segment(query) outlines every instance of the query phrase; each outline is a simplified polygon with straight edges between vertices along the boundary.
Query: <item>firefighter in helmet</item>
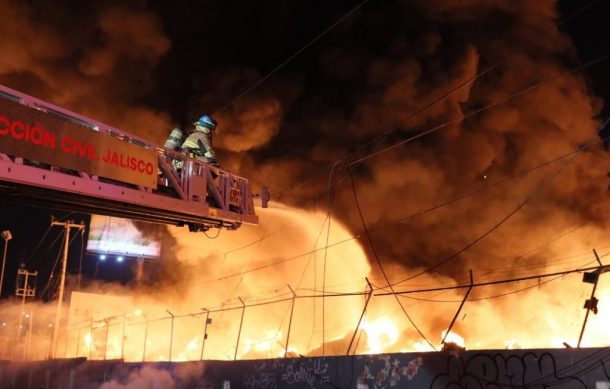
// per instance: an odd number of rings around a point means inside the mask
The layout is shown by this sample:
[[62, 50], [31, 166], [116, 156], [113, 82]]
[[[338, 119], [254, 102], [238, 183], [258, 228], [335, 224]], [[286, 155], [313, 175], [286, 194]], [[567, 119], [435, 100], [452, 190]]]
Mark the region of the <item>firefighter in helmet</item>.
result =
[[186, 138], [180, 146], [180, 150], [187, 153], [192, 156], [205, 162], [218, 167], [219, 163], [216, 159], [214, 151], [212, 148], [212, 140], [217, 124], [217, 122], [211, 117], [207, 115], [202, 115], [197, 121], [193, 123], [194, 129]]

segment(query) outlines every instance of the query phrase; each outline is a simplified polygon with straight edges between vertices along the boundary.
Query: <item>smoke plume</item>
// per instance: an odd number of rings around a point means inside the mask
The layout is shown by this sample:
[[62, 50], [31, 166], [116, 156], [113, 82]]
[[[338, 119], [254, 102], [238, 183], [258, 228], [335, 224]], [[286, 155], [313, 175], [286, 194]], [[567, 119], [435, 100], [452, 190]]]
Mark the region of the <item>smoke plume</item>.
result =
[[[263, 212], [256, 234], [247, 227], [212, 240], [172, 229], [175, 259], [168, 257], [163, 284], [179, 283], [174, 289], [160, 289], [164, 304], [186, 312], [198, 303], [212, 305], [272, 290], [288, 294], [284, 284], [299, 284], [316, 292], [334, 285], [339, 290], [365, 290], [365, 275], [378, 288], [388, 287], [377, 263], [382, 263], [396, 289], [468, 283], [471, 268], [476, 279], [496, 279], [581, 266], [591, 261], [591, 248], [604, 246], [610, 204], [607, 198], [607, 162], [597, 134], [601, 101], [591, 94], [585, 73], [572, 71], [579, 63], [575, 48], [560, 26], [556, 0], [524, 1], [442, 0], [369, 2], [266, 82], [241, 95], [281, 61], [273, 50], [261, 49], [243, 28], [244, 18], [216, 1], [205, 8], [219, 15], [198, 26], [175, 27], [177, 10], [167, 17], [150, 9], [169, 11], [162, 5], [139, 2], [80, 5], [83, 19], [68, 24], [60, 5], [51, 14], [26, 3], [0, 0], [5, 21], [0, 26], [0, 52], [12, 54], [0, 58], [0, 82], [160, 143], [175, 123], [187, 124], [203, 113], [215, 113], [220, 125], [215, 144], [223, 167], [250, 179], [253, 186], [269, 185], [273, 198], [291, 207]], [[531, 291], [489, 304], [484, 299], [500, 292], [476, 288], [470, 297], [483, 300], [458, 325], [466, 336], [493, 332], [482, 324], [488, 317], [522, 316], [518, 328], [546, 320], [558, 329], [561, 315], [581, 315], [580, 290], [558, 301], [556, 288], [542, 289], [542, 299]], [[318, 312], [308, 328], [301, 328], [298, 352], [306, 353], [326, 342], [342, 340], [359, 315], [362, 298], [337, 308], [325, 324], [337, 330], [327, 340], [320, 335], [320, 306], [303, 308], [303, 312]], [[428, 302], [402, 298], [405, 308], [436, 342], [463, 294], [448, 292], [439, 297], [427, 294]], [[371, 304], [369, 321], [390, 328], [384, 317], [393, 316], [400, 335], [380, 349], [427, 348], [394, 299], [384, 297]], [[295, 256], [334, 243], [333, 251], [345, 264], [329, 264], [329, 274], [322, 276], [323, 259], [317, 256], [315, 270], [286, 261], [263, 271], [223, 280], [223, 276]], [[193, 63], [170, 58], [181, 49], [168, 33], [197, 32], [198, 47], [211, 47]], [[277, 45], [288, 25], [246, 19]], [[277, 4], [275, 21], [300, 17], [299, 5]], [[552, 314], [531, 314], [537, 301], [566, 309]], [[272, 312], [276, 330], [267, 337], [274, 340], [285, 329], [281, 313]], [[175, 109], [176, 102], [150, 96], [165, 90], [172, 96], [182, 96], [180, 109]], [[339, 234], [326, 241], [325, 223], [340, 224]], [[389, 340], [376, 339], [371, 328], [367, 333], [368, 351]], [[232, 255], [236, 242], [256, 248], [253, 253]], [[170, 87], [189, 76], [188, 87], [177, 92]], [[581, 153], [550, 163], [546, 162], [585, 146]], [[273, 64], [257, 68], [250, 58], [264, 58]], [[493, 339], [477, 345], [500, 347], [505, 340]], [[343, 278], [354, 260], [357, 264], [352, 278]], [[430, 129], [436, 130], [411, 142], [407, 139]], [[154, 78], [173, 64], [171, 76]], [[222, 286], [198, 287], [206, 281], [221, 282]], [[360, 244], [337, 242], [358, 236]], [[511, 310], [521, 300], [523, 311]], [[256, 12], [245, 5], [242, 13]]]

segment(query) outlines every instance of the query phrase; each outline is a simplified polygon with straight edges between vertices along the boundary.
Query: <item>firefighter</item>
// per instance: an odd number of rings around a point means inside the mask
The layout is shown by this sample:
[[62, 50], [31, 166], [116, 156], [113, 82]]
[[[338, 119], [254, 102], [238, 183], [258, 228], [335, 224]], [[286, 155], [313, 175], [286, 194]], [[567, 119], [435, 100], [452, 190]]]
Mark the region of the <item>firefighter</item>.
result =
[[193, 131], [189, 134], [181, 145], [180, 150], [194, 157], [212, 165], [218, 167], [219, 163], [216, 159], [214, 151], [212, 148], [212, 138], [218, 123], [211, 117], [207, 115], [202, 115], [193, 125], [195, 126]]

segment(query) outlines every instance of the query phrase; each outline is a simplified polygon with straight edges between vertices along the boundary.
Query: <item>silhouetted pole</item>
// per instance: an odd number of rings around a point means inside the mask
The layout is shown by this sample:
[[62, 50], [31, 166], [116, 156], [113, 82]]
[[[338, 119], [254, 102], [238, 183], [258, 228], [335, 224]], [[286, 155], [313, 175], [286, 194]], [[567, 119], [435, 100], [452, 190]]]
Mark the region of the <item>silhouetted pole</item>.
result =
[[172, 357], [173, 337], [174, 329], [174, 317], [173, 313], [168, 310], [166, 310], [171, 316], [171, 328], [170, 339], [169, 356], [169, 360], [171, 363]]
[[0, 276], [0, 298], [1, 296], [2, 288], [5, 269], [6, 256], [7, 254], [8, 241], [12, 239], [12, 235], [10, 231], [8, 230], [4, 230], [6, 231], [2, 231], [1, 235], [4, 240], [4, 249], [2, 265]]
[[245, 311], [246, 306], [243, 300], [239, 297], [238, 298], [239, 300], [242, 304], [242, 313], [240, 323], [237, 340], [235, 353], [234, 358], [235, 361], [236, 359], [238, 350], [240, 339], [243, 322]]
[[124, 344], [125, 338], [126, 320], [126, 316], [127, 315], [123, 314], [123, 324], [122, 333], [121, 352], [121, 359], [124, 359]]
[[93, 316], [91, 316], [90, 331], [90, 337], [88, 353], [88, 359], [92, 358], [91, 357], [92, 347], [94, 338], [93, 337]]
[[450, 332], [457, 318], [471, 291], [473, 287], [474, 282], [473, 281], [473, 273], [471, 269], [469, 273], [470, 275], [470, 285], [461, 303], [450, 324], [441, 342], [444, 345], [446, 338]]
[[292, 301], [290, 314], [289, 323], [287, 334], [284, 358], [286, 358], [288, 350], [290, 337], [291, 327], [293, 317], [293, 313], [296, 297], [297, 296], [295, 292], [291, 287], [290, 285], [287, 285], [291, 292], [293, 296]]
[[[598, 283], [599, 277], [602, 273], [608, 271], [608, 266], [604, 266], [601, 261], [595, 249], [593, 249], [593, 252], [599, 265], [600, 265], [598, 269], [590, 273], [585, 273], [583, 280], [582, 282], [593, 283], [593, 287], [590, 299], [585, 301], [585, 308], [587, 309], [584, 320], [579, 337], [577, 348], [580, 348], [581, 343], [584, 333], [588, 319], [589, 313], [592, 309], [595, 314], [598, 312], [597, 305], [598, 300], [595, 298], [595, 294]], [[591, 282], [586, 279], [587, 274], [589, 274], [589, 276], [593, 275], [595, 281]]]
[[107, 356], [107, 350], [109, 334], [109, 324], [110, 320], [111, 319], [108, 318], [104, 319], [105, 329], [105, 335], [104, 354], [104, 358], [102, 359], [106, 360]]
[[[359, 329], [359, 327], [364, 316], [371, 297], [373, 292], [373, 288], [369, 280], [365, 276], [365, 279], [368, 285], [369, 291], [366, 298], [364, 307], [362, 312], [351, 340], [350, 341], [347, 351], [346, 355], [349, 355], [351, 348], [356, 336]], [[355, 352], [357, 350], [354, 350], [354, 354]]]
[[206, 312], [206, 317], [204, 326], [204, 330], [202, 343], [201, 354], [200, 360], [203, 360], [205, 342], [207, 338], [207, 328], [208, 324], [211, 324], [211, 319], [209, 318], [209, 314], [210, 314], [209, 310], [205, 308], [201, 308], [202, 310]]
[[147, 344], [147, 338], [149, 322], [148, 318], [144, 315], [143, 315], [146, 321], [145, 328], [144, 336], [143, 355], [142, 359], [143, 363], [145, 361], [145, 357]]
[[76, 346], [76, 352], [75, 357], [79, 357], [80, 341], [81, 336], [81, 332], [82, 328], [79, 328], [78, 331]]
[[53, 329], [50, 354], [51, 359], [56, 357], [56, 350], [59, 327], [62, 305], [65, 282], [65, 276], [67, 264], [69, 240], [70, 236], [70, 228], [76, 228], [83, 229], [85, 225], [81, 222], [80, 224], [76, 224], [72, 221], [62, 222], [52, 220], [51, 225], [54, 226], [56, 225], [63, 226], [65, 230], [65, 234], [63, 254], [62, 267], [57, 307], [56, 311], [55, 324]]
[[31, 359], [30, 356], [30, 348], [31, 344], [32, 332], [33, 318], [34, 318], [33, 314], [33, 310], [30, 306], [29, 322], [27, 335], [26, 342], [26, 346], [24, 350], [24, 360], [28, 360]]

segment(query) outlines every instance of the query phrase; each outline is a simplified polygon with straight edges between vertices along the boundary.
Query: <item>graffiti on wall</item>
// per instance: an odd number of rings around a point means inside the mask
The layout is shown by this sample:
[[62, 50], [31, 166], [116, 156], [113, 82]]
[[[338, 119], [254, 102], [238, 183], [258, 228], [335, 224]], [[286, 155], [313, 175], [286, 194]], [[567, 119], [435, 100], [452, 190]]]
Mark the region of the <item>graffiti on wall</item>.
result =
[[397, 386], [403, 378], [409, 381], [413, 379], [418, 372], [419, 368], [423, 365], [423, 358], [419, 356], [410, 360], [403, 365], [399, 359], [394, 356], [388, 355], [372, 356], [366, 360], [362, 373], [358, 377], [357, 385], [360, 387], [377, 388], [390, 386], [391, 387]]
[[581, 361], [581, 369], [576, 369], [575, 363], [560, 369], [553, 354], [545, 352], [539, 354], [532, 352], [526, 352], [521, 354], [491, 353], [477, 353], [469, 356], [468, 358], [452, 355], [447, 358], [445, 371], [435, 376], [430, 385], [430, 389], [452, 389], [467, 388], [472, 389], [506, 387], [533, 388], [588, 388], [585, 383], [580, 377], [584, 370], [599, 367], [599, 362], [593, 359]]
[[243, 386], [249, 389], [272, 389], [288, 385], [295, 385], [304, 384], [312, 388], [319, 387], [321, 384], [330, 383], [330, 378], [328, 374], [329, 365], [325, 358], [302, 358], [304, 359], [274, 360], [260, 363], [254, 366], [254, 374], [244, 374], [243, 379]]

